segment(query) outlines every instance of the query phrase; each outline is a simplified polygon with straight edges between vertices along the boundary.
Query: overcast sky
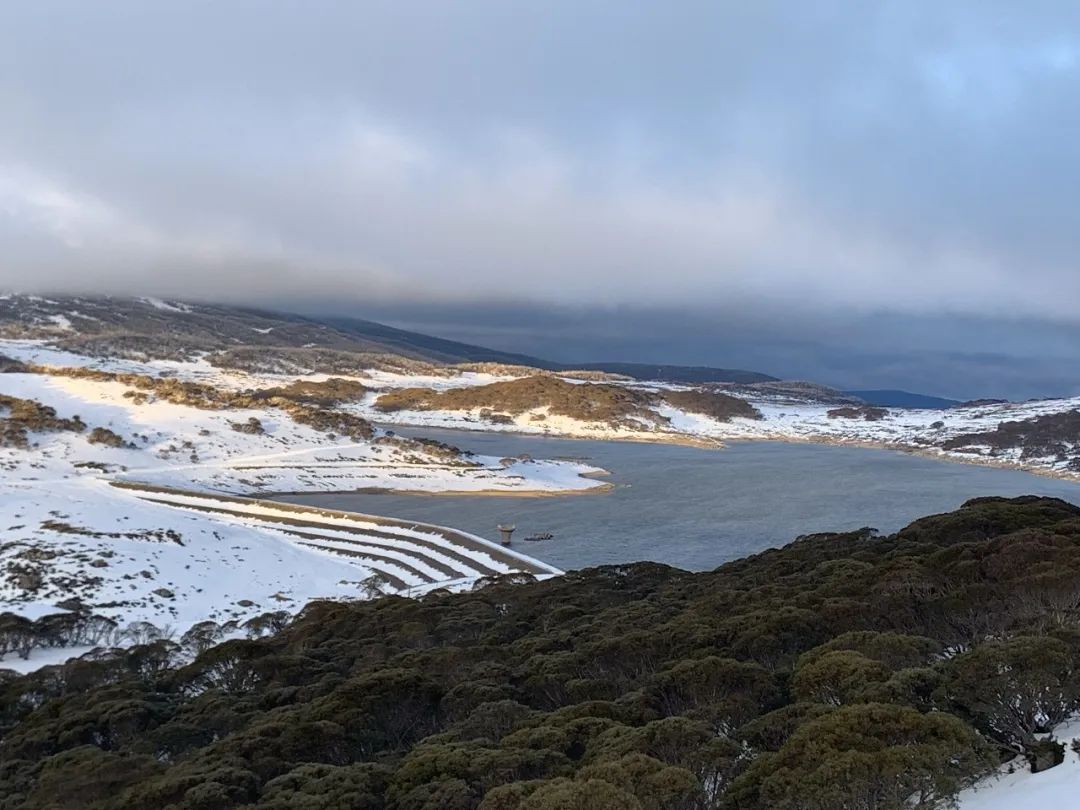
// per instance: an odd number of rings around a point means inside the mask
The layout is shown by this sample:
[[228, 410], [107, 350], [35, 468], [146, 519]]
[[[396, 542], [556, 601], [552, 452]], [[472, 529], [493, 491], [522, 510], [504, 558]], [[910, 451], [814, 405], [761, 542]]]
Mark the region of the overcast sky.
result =
[[[1022, 361], [1032, 333], [1058, 335], [1053, 358], [1075, 364], [1080, 228], [1080, 5], [1069, 2], [690, 2], [464, 0], [364, 2], [242, 0], [6, 0], [0, 14], [0, 287], [127, 292], [313, 306], [329, 300], [360, 315], [442, 306], [449, 329], [482, 329], [493, 302], [510, 302], [523, 314], [590, 308], [593, 313], [690, 312], [699, 320], [759, 312], [806, 329], [784, 340], [843, 347], [834, 325], [890, 322], [898, 331], [891, 353], [916, 352], [931, 325], [949, 356], [982, 348]], [[661, 349], [674, 361], [692, 361], [676, 319]], [[726, 345], [707, 357], [719, 364], [736, 350]], [[1057, 394], [1076, 387], [1062, 366]], [[969, 326], [962, 338], [946, 325], [956, 320]]]

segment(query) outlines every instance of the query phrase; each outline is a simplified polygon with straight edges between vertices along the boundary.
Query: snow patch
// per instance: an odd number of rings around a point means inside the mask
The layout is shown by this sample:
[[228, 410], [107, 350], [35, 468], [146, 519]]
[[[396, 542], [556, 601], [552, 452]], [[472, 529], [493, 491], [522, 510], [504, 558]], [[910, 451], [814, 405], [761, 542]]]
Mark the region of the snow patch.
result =
[[192, 310], [190, 306], [177, 302], [170, 303], [160, 299], [151, 297], [144, 297], [139, 300], [159, 310], [180, 313], [190, 313]]
[[959, 797], [958, 810], [1066, 810], [1080, 806], [1080, 755], [1070, 747], [1072, 740], [1080, 737], [1080, 717], [1054, 729], [1054, 737], [1066, 746], [1064, 763], [1037, 774], [1032, 773], [1026, 761], [1020, 757], [1006, 764], [998, 775], [990, 778], [963, 792]]

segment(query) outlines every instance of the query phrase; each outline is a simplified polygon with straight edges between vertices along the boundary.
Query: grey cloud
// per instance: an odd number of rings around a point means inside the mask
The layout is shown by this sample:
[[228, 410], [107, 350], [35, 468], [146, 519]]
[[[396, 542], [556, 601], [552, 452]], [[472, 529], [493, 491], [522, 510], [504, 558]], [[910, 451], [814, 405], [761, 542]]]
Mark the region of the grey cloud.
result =
[[350, 297], [504, 298], [611, 303], [757, 300], [909, 311], [1070, 313], [1080, 285], [1073, 265], [1079, 224], [1071, 193], [1080, 177], [1077, 10], [1067, 3], [922, 3], [726, 4], [690, 2], [649, 6], [596, 1], [529, 5], [499, 3], [173, 2], [45, 2], [6, 4], [0, 12], [0, 218], [30, 233], [0, 279], [13, 284], [21, 273], [61, 287], [94, 275], [99, 285], [169, 291], [182, 271], [185, 289], [232, 295], [336, 289]]
[[675, 310], [652, 307], [531, 306], [509, 303], [481, 305], [366, 304], [361, 309], [322, 301], [311, 312], [364, 316], [394, 325], [469, 343], [566, 362], [612, 361], [670, 363], [751, 369], [788, 379], [809, 379], [845, 389], [898, 388], [966, 400], [983, 397], [1025, 398], [1080, 395], [1080, 381], [1070, 372], [1080, 358], [1080, 329], [1075, 324], [1024, 319], [1005, 320], [951, 315], [899, 315], [880, 312], [865, 314], [832, 310], [826, 313], [797, 313], [767, 306], [754, 308], [681, 306]]
[[[15, 0], [0, 7], [0, 286], [179, 295], [244, 301], [462, 306], [482, 302], [599, 307], [695, 307], [802, 323], [817, 340], [832, 320], [896, 315], [933, 319], [938, 339], [963, 341], [947, 328], [951, 318], [1076, 320], [1080, 166], [1080, 8], [1067, 2], [851, 3], [626, 3], [609, 0], [524, 4], [477, 0], [459, 3], [292, 1]], [[1023, 330], [1006, 330], [1019, 346]]]

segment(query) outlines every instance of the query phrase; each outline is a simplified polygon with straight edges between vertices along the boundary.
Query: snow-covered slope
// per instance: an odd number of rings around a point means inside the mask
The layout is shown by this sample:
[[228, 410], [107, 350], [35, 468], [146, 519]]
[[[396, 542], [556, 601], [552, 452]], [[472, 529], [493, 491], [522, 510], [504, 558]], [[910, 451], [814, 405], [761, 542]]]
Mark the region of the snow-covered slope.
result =
[[[338, 491], [374, 488], [397, 490], [538, 493], [586, 491], [605, 486], [588, 476], [602, 471], [579, 463], [476, 457], [376, 431], [370, 439], [350, 440], [297, 422], [280, 407], [205, 409], [150, 396], [134, 396], [131, 386], [113, 379], [89, 379], [41, 370], [42, 365], [64, 368], [92, 366], [101, 370], [199, 382], [235, 391], [281, 385], [294, 379], [223, 372], [199, 362], [91, 360], [31, 341], [0, 341], [0, 355], [36, 364], [34, 372], [0, 373], [0, 393], [7, 402], [31, 402], [84, 429], [31, 430], [27, 441], [0, 447], [0, 611], [33, 617], [75, 606], [124, 623], [145, 621], [180, 632], [202, 620], [240, 621], [268, 611], [297, 610], [313, 598], [364, 598], [379, 592], [419, 593], [435, 587], [463, 587], [480, 577], [517, 571], [547, 576], [554, 569], [453, 531], [395, 526], [374, 520], [345, 519], [295, 507], [243, 507], [221, 497], [291, 491]], [[196, 497], [113, 486], [132, 482], [199, 493]], [[105, 430], [112, 441], [94, 444], [94, 429]], [[259, 431], [245, 430], [249, 419], [259, 420]], [[7, 419], [8, 409], [0, 403], [0, 420]]]
[[[303, 537], [257, 515], [163, 503], [111, 486], [108, 482], [132, 482], [202, 494], [264, 496], [272, 493], [377, 489], [437, 492], [544, 494], [603, 490], [595, 476], [603, 472], [579, 463], [464, 456], [449, 448], [399, 438], [387, 429], [352, 431], [348, 438], [281, 405], [252, 400], [247, 394], [300, 382], [321, 384], [331, 375], [237, 370], [209, 362], [206, 351], [184, 350], [169, 359], [141, 359], [137, 352], [118, 357], [83, 352], [54, 336], [76, 332], [88, 313], [43, 311], [35, 326], [53, 335], [0, 339], [0, 395], [8, 402], [33, 403], [72, 427], [0, 436], [0, 610], [35, 616], [77, 596], [83, 606], [121, 621], [144, 620], [184, 627], [210, 617], [241, 620], [270, 609], [295, 609], [315, 597], [350, 598], [383, 589], [410, 592], [529, 567], [514, 563], [463, 570], [438, 559], [408, 559], [418, 551], [409, 536], [357, 524], [343, 537], [338, 529], [320, 529]], [[612, 439], [685, 442], [716, 446], [728, 440], [757, 439], [831, 442], [885, 446], [958, 460], [1013, 465], [1064, 477], [1080, 477], [1080, 440], [1069, 421], [1080, 411], [1080, 399], [991, 404], [940, 411], [895, 409], [865, 412], [816, 399], [811, 387], [728, 388], [755, 407], [761, 419], [737, 416], [723, 421], [667, 404], [662, 393], [688, 387], [658, 383], [605, 382], [660, 396], [633, 396], [635, 410], [615, 422], [569, 417], [541, 404], [511, 413], [492, 413], [490, 409], [386, 411], [375, 406], [380, 396], [395, 389], [422, 388], [438, 391], [485, 386], [531, 374], [531, 370], [496, 366], [470, 369], [431, 365], [399, 366], [381, 361], [344, 376], [363, 394], [329, 408], [344, 418], [376, 422]], [[116, 375], [137, 375], [142, 381], [175, 381], [233, 394], [226, 406], [199, 407]], [[986, 438], [1003, 423], [1052, 420], [1048, 428], [1014, 430], [1006, 439]], [[178, 305], [147, 301], [146, 310], [171, 314]], [[589, 386], [594, 382], [570, 375], [560, 385]], [[356, 533], [374, 543], [358, 554]]]
[[1065, 744], [1065, 760], [1060, 765], [1036, 774], [1031, 773], [1026, 761], [1019, 759], [1005, 765], [998, 775], [985, 780], [960, 795], [957, 810], [1071, 810], [1080, 806], [1080, 753], [1071, 746], [1072, 741], [1080, 737], [1080, 719], [1076, 719], [1054, 730], [1054, 737]]

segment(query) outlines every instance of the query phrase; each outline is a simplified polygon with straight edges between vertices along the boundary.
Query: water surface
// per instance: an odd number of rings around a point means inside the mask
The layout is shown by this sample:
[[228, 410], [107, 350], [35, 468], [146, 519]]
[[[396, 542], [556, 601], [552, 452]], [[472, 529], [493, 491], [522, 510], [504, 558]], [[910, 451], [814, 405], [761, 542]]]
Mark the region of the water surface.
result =
[[[708, 570], [729, 560], [786, 543], [807, 532], [852, 530], [868, 525], [890, 533], [922, 515], [953, 510], [972, 496], [1042, 494], [1080, 503], [1080, 485], [1012, 470], [948, 462], [893, 451], [800, 443], [742, 442], [717, 450], [658, 444], [561, 439], [482, 432], [395, 428], [399, 433], [439, 439], [482, 454], [498, 456], [528, 454], [536, 458], [578, 457], [611, 471], [614, 490], [606, 494], [533, 498], [529, 497], [437, 496], [382, 494], [318, 494], [282, 496], [281, 500], [447, 525], [496, 540], [498, 523], [516, 523], [515, 548], [566, 570], [604, 564], [652, 560], [691, 570]], [[553, 540], [523, 543], [523, 536], [551, 532]]]

